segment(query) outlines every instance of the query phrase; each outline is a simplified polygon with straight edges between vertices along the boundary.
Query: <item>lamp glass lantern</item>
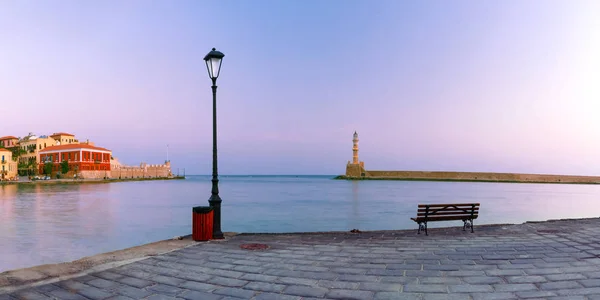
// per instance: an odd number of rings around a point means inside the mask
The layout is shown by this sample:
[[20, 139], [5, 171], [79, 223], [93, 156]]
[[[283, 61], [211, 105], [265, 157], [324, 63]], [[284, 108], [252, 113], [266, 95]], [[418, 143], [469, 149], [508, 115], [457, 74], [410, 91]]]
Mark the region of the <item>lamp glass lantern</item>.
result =
[[204, 59], [206, 63], [209, 76], [212, 80], [216, 80], [218, 78], [221, 66], [223, 56], [225, 55], [222, 52], [218, 51], [214, 48], [212, 48], [212, 51], [207, 54], [204, 58]]

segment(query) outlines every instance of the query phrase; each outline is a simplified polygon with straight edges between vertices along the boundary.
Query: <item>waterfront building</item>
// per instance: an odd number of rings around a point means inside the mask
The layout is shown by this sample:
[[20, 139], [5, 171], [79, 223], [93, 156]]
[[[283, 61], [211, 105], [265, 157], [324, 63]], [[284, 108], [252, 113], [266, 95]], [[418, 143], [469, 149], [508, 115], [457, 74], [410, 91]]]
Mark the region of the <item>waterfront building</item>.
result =
[[50, 137], [57, 141], [57, 145], [73, 144], [77, 144], [80, 142], [74, 138], [76, 137], [72, 134], [61, 132], [57, 133], [53, 133]]
[[48, 163], [54, 163], [53, 171], [60, 171], [62, 162], [67, 160], [70, 171], [111, 171], [111, 158], [112, 154], [111, 150], [95, 146], [85, 143], [81, 143], [77, 144], [73, 144], [59, 145], [48, 147], [40, 151], [39, 173], [44, 173], [44, 165]]
[[17, 137], [11, 136], [3, 136], [5, 137], [0, 137], [0, 148], [5, 148], [9, 149], [18, 146], [19, 139]]
[[0, 148], [0, 180], [14, 180], [17, 176], [17, 162], [13, 161], [12, 156], [12, 151], [4, 148]]
[[20, 164], [31, 166], [35, 164], [39, 164], [40, 158], [39, 151], [57, 144], [57, 141], [53, 138], [43, 135], [38, 137], [32, 133], [30, 133], [20, 141], [19, 144], [20, 149], [22, 150], [18, 160]]

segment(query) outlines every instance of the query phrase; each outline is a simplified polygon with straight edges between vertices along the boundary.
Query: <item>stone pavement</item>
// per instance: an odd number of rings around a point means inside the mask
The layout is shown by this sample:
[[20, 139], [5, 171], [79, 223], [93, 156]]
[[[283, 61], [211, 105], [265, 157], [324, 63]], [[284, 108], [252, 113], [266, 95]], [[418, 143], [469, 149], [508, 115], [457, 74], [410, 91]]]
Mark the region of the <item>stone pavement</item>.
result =
[[[600, 299], [600, 219], [580, 219], [509, 225], [475, 226], [475, 233], [463, 232], [461, 227], [430, 229], [429, 236], [417, 235], [416, 230], [365, 232], [246, 235], [237, 235], [226, 240], [203, 243], [115, 268], [55, 283], [26, 288], [9, 294], [0, 295], [0, 299], [200, 299], [254, 299], [258, 300], [285, 299], [547, 299]], [[239, 246], [247, 243], [264, 243], [271, 247], [266, 250], [245, 251]]]

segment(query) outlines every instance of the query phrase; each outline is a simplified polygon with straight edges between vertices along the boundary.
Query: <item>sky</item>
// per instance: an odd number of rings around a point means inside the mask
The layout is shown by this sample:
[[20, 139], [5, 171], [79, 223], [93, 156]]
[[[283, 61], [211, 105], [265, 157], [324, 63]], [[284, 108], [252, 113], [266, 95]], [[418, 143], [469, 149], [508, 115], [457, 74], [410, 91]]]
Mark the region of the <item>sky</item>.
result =
[[203, 58], [213, 47], [225, 54], [217, 86], [219, 174], [344, 174], [346, 163], [352, 159], [352, 135], [356, 129], [360, 139], [360, 159], [368, 170], [473, 171], [600, 175], [600, 1], [507, 0], [503, 1], [292, 0], [222, 1], [56, 1], [10, 0], [0, 2], [0, 136], [69, 132], [110, 150], [124, 164], [161, 163], [169, 156], [174, 170], [191, 174], [210, 174], [212, 165], [212, 99], [211, 84]]

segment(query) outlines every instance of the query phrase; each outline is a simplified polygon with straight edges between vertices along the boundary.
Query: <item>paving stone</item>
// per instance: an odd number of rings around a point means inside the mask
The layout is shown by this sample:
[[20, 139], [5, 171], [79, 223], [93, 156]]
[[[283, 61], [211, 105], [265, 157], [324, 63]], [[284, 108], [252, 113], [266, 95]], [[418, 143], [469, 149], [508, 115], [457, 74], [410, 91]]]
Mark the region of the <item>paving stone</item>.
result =
[[404, 292], [425, 293], [447, 293], [448, 291], [448, 287], [447, 285], [437, 284], [409, 284], [405, 285], [403, 290]]
[[516, 295], [512, 293], [500, 292], [494, 292], [492, 293], [477, 293], [471, 294], [471, 297], [475, 300], [492, 300], [511, 299], [517, 299]]
[[170, 296], [159, 294], [154, 294], [145, 298], [145, 300], [176, 300], [179, 299], [171, 296]]
[[351, 290], [335, 289], [331, 289], [325, 296], [326, 298], [335, 299], [342, 299], [346, 300], [350, 299], [361, 300], [369, 300], [373, 299], [374, 295], [374, 292], [369, 291]]
[[178, 278], [160, 275], [156, 275], [151, 278], [152, 281], [158, 283], [164, 284], [166, 285], [177, 286], [184, 283], [186, 280]]
[[238, 271], [244, 273], [260, 273], [264, 272], [265, 268], [252, 266], [242, 265], [238, 265], [233, 268], [234, 271]]
[[594, 279], [596, 278], [600, 278], [600, 271], [596, 271], [598, 272], [583, 272], [582, 274], [588, 278]]
[[551, 281], [559, 281], [572, 280], [587, 279], [587, 277], [582, 274], [579, 274], [571, 273], [569, 274], [555, 274], [545, 275], [546, 278]]
[[548, 281], [545, 277], [541, 276], [535, 276], [531, 275], [533, 276], [510, 276], [506, 277], [508, 283], [540, 283]]
[[578, 282], [582, 285], [587, 288], [592, 287], [600, 287], [600, 279], [587, 279], [583, 280], [578, 280]]
[[260, 293], [262, 294], [258, 294], [255, 298], [252, 299], [257, 300], [301, 300], [302, 298], [303, 297], [296, 296], [292, 296], [279, 294], [269, 293]]
[[48, 295], [55, 297], [62, 300], [88, 300], [85, 297], [74, 292], [68, 291], [64, 289], [60, 288], [62, 289], [56, 289], [49, 292], [48, 291]]
[[232, 287], [240, 287], [245, 285], [249, 282], [247, 281], [224, 277], [214, 277], [208, 281], [208, 283], [216, 285]]
[[423, 294], [421, 295], [423, 300], [471, 300], [471, 298], [469, 294], [461, 293], [455, 293], [451, 294]]
[[155, 284], [151, 281], [132, 277], [122, 277], [124, 278], [119, 278], [114, 281], [131, 286], [138, 288], [143, 288]]
[[287, 285], [269, 283], [265, 282], [250, 282], [244, 286], [244, 289], [249, 289], [257, 291], [269, 292], [278, 293], [282, 291], [286, 286]]
[[377, 276], [365, 275], [357, 275], [345, 274], [341, 274], [337, 279], [337, 280], [344, 281], [363, 282], [374, 282], [378, 281], [378, 277]]
[[35, 291], [44, 292], [48, 292], [59, 288], [59, 287], [53, 284], [44, 284], [46, 285], [41, 285], [34, 288]]
[[129, 286], [123, 285], [116, 287], [113, 291], [121, 295], [137, 299], [144, 298], [154, 293], [149, 291]]
[[448, 287], [450, 292], [453, 293], [468, 293], [487, 292], [493, 292], [494, 290], [492, 286], [490, 285], [480, 284], [482, 285], [476, 284], [461, 284], [457, 285], [449, 285]]
[[205, 292], [193, 291], [186, 291], [177, 297], [182, 298], [190, 300], [200, 300], [198, 299], [207, 300], [220, 300], [224, 297], [223, 296]]
[[191, 281], [187, 281], [179, 285], [179, 287], [190, 290], [199, 291], [210, 291], [216, 289], [218, 286], [201, 282]]
[[114, 293], [107, 291], [91, 286], [86, 286], [79, 289], [78, 289], [77, 293], [86, 297], [87, 298], [95, 300], [107, 299], [106, 298], [116, 295]]
[[519, 269], [495, 269], [491, 270], [485, 270], [485, 274], [488, 276], [517, 276], [524, 275], [524, 271]]
[[476, 277], [464, 277], [461, 279], [465, 282], [469, 284], [497, 284], [502, 283], [505, 281], [503, 279], [499, 277], [485, 276], [478, 276]]
[[253, 296], [258, 292], [249, 290], [237, 288], [225, 287], [227, 288], [221, 288], [215, 289], [212, 293], [220, 295], [229, 296], [238, 298], [249, 299], [253, 297]]
[[542, 275], [557, 274], [566, 273], [560, 270], [562, 269], [556, 268], [533, 268], [531, 269], [527, 269], [523, 271], [529, 275]]
[[52, 299], [52, 298], [40, 293], [32, 291], [28, 291], [27, 290], [23, 291], [20, 291], [16, 292], [9, 296], [10, 295], [0, 295], [0, 299], [4, 297], [6, 299], [11, 300], [15, 299], [34, 300], [48, 300]]
[[421, 277], [423, 278], [419, 278], [419, 284], [439, 284], [456, 285], [461, 284], [461, 278], [459, 277]]
[[415, 293], [409, 293], [389, 292], [376, 292], [374, 296], [374, 300], [418, 300], [422, 299], [419, 294]]
[[302, 278], [286, 277], [279, 277], [277, 280], [278, 283], [293, 285], [317, 286], [317, 280], [311, 279]]
[[575, 281], [556, 281], [554, 282], [549, 282], [541, 284], [540, 283], [540, 288], [543, 290], [554, 290], [567, 289], [571, 289], [582, 288], [583, 286], [579, 283]]
[[165, 295], [171, 296], [175, 296], [180, 293], [186, 290], [173, 286], [162, 284], [156, 284], [146, 288], [149, 291]]
[[523, 299], [532, 298], [536, 298], [545, 299], [549, 297], [556, 296], [557, 294], [553, 292], [549, 291], [525, 291], [521, 292], [516, 292], [516, 295], [520, 298], [525, 298]]
[[321, 280], [316, 284], [320, 287], [326, 288], [329, 289], [346, 289], [350, 290], [358, 288], [359, 284], [358, 282], [335, 281], [325, 280]]
[[106, 299], [104, 300], [133, 300], [133, 298], [128, 297], [120, 295], [116, 295], [118, 296], [114, 296]]
[[383, 291], [399, 291], [401, 290], [403, 286], [402, 284], [394, 283], [371, 282], [366, 282], [364, 283], [360, 283], [358, 288], [359, 290], [372, 291], [378, 292]]
[[303, 286], [287, 286], [289, 287], [285, 288], [283, 292], [286, 294], [299, 296], [306, 297], [323, 297], [329, 290], [325, 288], [317, 287], [311, 286], [313, 287]]
[[536, 286], [530, 283], [522, 283], [514, 284], [510, 283], [512, 284], [496, 284], [494, 285], [494, 289], [498, 292], [513, 292], [528, 291], [537, 290]]
[[417, 284], [418, 282], [418, 278], [416, 277], [403, 277], [405, 276], [400, 277], [396, 277], [386, 276], [387, 277], [382, 277], [380, 278], [380, 282], [387, 283], [395, 283], [408, 284], [412, 283], [413, 284]]
[[470, 277], [477, 276], [484, 276], [486, 275], [484, 271], [450, 271], [446, 273], [446, 276], [452, 277], [456, 276], [456, 277], [460, 276], [463, 277], [472, 276]]

